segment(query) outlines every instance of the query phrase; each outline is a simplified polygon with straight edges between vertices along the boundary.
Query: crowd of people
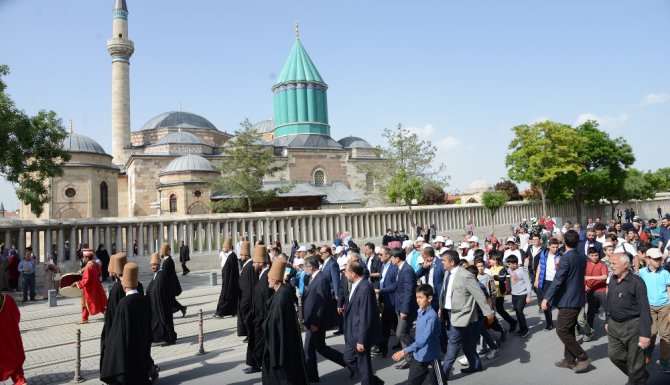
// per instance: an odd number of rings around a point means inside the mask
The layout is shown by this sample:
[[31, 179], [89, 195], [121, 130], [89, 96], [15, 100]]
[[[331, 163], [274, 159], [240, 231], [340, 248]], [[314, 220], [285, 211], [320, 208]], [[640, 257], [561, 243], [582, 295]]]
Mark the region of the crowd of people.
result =
[[[662, 373], [670, 374], [670, 215], [644, 221], [635, 215], [623, 223], [589, 218], [585, 227], [566, 221], [559, 226], [552, 217], [524, 220], [504, 242], [489, 234], [483, 242], [475, 235], [471, 221], [462, 240], [438, 235], [432, 226], [418, 227], [414, 240], [402, 230], [388, 229], [379, 246], [369, 242], [360, 247], [349, 232], [338, 233], [331, 245], [291, 245], [291, 252], [284, 255], [280, 242], [252, 244], [243, 239], [236, 244], [227, 236], [220, 252], [222, 283], [214, 318], [237, 317], [237, 333], [247, 344], [245, 373], [262, 373], [263, 384], [304, 384], [320, 382], [316, 353], [340, 366], [363, 384], [384, 384], [371, 368], [372, 356], [393, 358], [397, 371], [406, 370], [407, 384], [445, 384], [458, 360], [464, 375], [481, 371], [485, 362], [505, 353], [504, 344], [508, 338], [529, 339], [531, 328], [523, 310], [536, 299], [545, 331], [554, 331], [564, 347], [562, 358], [553, 364], [579, 374], [592, 369], [590, 357], [579, 342], [607, 335], [609, 359], [628, 377], [629, 384], [644, 384], [649, 376], [646, 365], [659, 364]], [[82, 248], [82, 280], [74, 284], [83, 291], [81, 323], [86, 323], [90, 315], [104, 312], [105, 322], [101, 338], [100, 377], [106, 384], [152, 383], [160, 371], [151, 358], [151, 345], [169, 346], [178, 342], [172, 314], [188, 310], [176, 300], [182, 291], [168, 243], [149, 259], [154, 276], [145, 291], [138, 279], [138, 265], [128, 261], [124, 252], [112, 255], [105, 269], [115, 282], [107, 298], [102, 287], [103, 267], [93, 250]], [[34, 299], [34, 259], [27, 249], [21, 262], [16, 251], [3, 258], [4, 270], [15, 264], [23, 281], [23, 295]], [[0, 307], [0, 323], [19, 323], [8, 295], [1, 298], [8, 311]], [[343, 334], [345, 343], [342, 352], [327, 345], [326, 333]], [[21, 384], [21, 367], [0, 368], [0, 374]], [[188, 251], [182, 243], [179, 251], [183, 274], [187, 274]], [[660, 356], [655, 363], [652, 356], [657, 338], [660, 342]], [[506, 300], [511, 300], [512, 315], [506, 309]], [[558, 316], [554, 321], [552, 309], [558, 308]]]

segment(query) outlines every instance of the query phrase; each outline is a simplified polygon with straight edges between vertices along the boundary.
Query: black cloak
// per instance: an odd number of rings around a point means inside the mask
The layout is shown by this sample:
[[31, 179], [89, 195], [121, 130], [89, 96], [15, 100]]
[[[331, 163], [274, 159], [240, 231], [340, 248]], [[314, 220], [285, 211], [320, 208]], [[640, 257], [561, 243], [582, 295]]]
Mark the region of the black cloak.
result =
[[248, 336], [249, 333], [249, 329], [253, 328], [253, 317], [252, 300], [253, 290], [258, 280], [258, 272], [255, 271], [253, 267], [253, 263], [250, 259], [243, 267], [239, 279], [239, 299], [237, 325], [237, 336]]
[[164, 259], [161, 265], [161, 269], [165, 274], [169, 283], [169, 287], [171, 291], [172, 297], [177, 297], [182, 293], [182, 289], [177, 275], [174, 261], [170, 255], [164, 257]]
[[267, 303], [269, 299], [275, 291], [269, 287], [267, 275], [269, 271], [267, 269], [260, 274], [259, 279], [254, 288], [252, 300], [253, 310], [253, 336], [248, 343], [246, 361], [247, 365], [254, 367], [261, 367], [265, 345], [265, 338], [262, 326], [267, 310]]
[[153, 342], [162, 342], [173, 343], [176, 339], [176, 334], [174, 330], [173, 314], [171, 308], [171, 302], [172, 296], [167, 278], [163, 271], [158, 271], [154, 278], [148, 286], [147, 291], [147, 297], [149, 298], [151, 311], [151, 324], [152, 338]]
[[263, 325], [263, 329], [266, 343], [263, 357], [262, 372], [262, 378], [263, 384], [276, 385], [296, 385], [309, 384], [306, 369], [302, 338], [292, 297], [295, 295], [285, 284], [281, 284], [269, 300], [267, 311]]
[[222, 269], [222, 285], [217, 307], [215, 314], [222, 317], [228, 315], [233, 316], [237, 314], [239, 298], [239, 284], [240, 274], [236, 255], [233, 251], [227, 258]]
[[[100, 364], [102, 367], [102, 363], [105, 347], [105, 342], [114, 320], [117, 307], [119, 303], [126, 295], [120, 279], [117, 279], [115, 283], [109, 292], [106, 309], [104, 315], [104, 323], [101, 335], [101, 348]], [[144, 292], [142, 284], [138, 280], [138, 285], [137, 289], [140, 295], [144, 296]]]
[[100, 379], [107, 384], [150, 384], [149, 373], [154, 362], [151, 357], [151, 309], [148, 298], [140, 294], [132, 294], [120, 299], [115, 315], [115, 320], [109, 331], [100, 370]]

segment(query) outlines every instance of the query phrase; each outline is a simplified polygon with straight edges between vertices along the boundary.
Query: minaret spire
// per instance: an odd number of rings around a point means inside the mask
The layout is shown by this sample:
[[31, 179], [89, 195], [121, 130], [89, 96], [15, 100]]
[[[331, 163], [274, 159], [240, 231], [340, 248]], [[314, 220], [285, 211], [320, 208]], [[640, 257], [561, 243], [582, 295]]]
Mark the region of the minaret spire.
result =
[[299, 29], [299, 24], [297, 20], [295, 22], [295, 32], [296, 40], [300, 40]]
[[125, 0], [115, 0], [113, 12], [113, 28], [112, 37], [107, 40], [107, 49], [112, 59], [112, 152], [114, 164], [121, 165], [125, 163], [124, 154], [124, 149], [130, 145], [130, 105], [129, 60], [134, 51], [134, 43], [128, 39], [128, 10]]
[[69, 133], [72, 134], [73, 132], [73, 122], [71, 118], [69, 121]]

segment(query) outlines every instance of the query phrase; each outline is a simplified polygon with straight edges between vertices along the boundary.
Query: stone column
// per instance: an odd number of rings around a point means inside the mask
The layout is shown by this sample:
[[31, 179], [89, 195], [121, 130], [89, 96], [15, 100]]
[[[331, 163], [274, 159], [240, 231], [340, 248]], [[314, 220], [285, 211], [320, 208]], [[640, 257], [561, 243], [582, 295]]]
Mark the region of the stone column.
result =
[[314, 231], [314, 223], [313, 218], [311, 215], [305, 220], [306, 224], [307, 228], [306, 227], [306, 232], [308, 239], [308, 243], [310, 243], [315, 242]]
[[[246, 231], [247, 233], [246, 227], [246, 223], [244, 218], [242, 218], [239, 231], [240, 232], [240, 236], [245, 236]], [[248, 238], [247, 240], [249, 240]]]
[[78, 245], [77, 244], [77, 233], [76, 235], [77, 230], [75, 226], [74, 225], [71, 229], [69, 236], [70, 251], [69, 260], [74, 261], [76, 261], [76, 250]]
[[212, 252], [213, 248], [212, 242], [213, 238], [213, 226], [211, 222], [212, 221], [208, 221], [206, 227], [206, 234], [205, 239], [207, 244], [206, 249], [208, 252]]
[[197, 226], [197, 232], [198, 248], [198, 252], [203, 253], [204, 251], [204, 236], [203, 226], [202, 222], [198, 221]]
[[263, 224], [261, 219], [257, 219], [254, 221], [255, 227], [255, 234], [254, 245], [256, 241], [263, 239], [263, 234], [262, 232], [263, 228]]
[[144, 229], [144, 225], [141, 221], [138, 225], [137, 230], [138, 253], [137, 257], [141, 257], [145, 255], [145, 248]]
[[[123, 250], [123, 246], [122, 229], [121, 224], [117, 225], [116, 234], [116, 241], [115, 239], [117, 253], [122, 251]], [[110, 251], [111, 253], [111, 248]]]
[[36, 257], [41, 258], [40, 252], [39, 231], [36, 229], [32, 229], [31, 232], [31, 246], [33, 250], [33, 255], [38, 256]]
[[95, 251], [95, 247], [90, 244], [89, 239], [89, 229], [87, 226], [83, 226], [81, 230], [82, 234], [82, 244], [87, 244], [89, 248], [93, 248]]
[[300, 236], [299, 242], [302, 244], [306, 244], [308, 241], [308, 235], [306, 223], [306, 220], [304, 216], [301, 216], [299, 220], [298, 227], [299, 225], [300, 232], [301, 238]]
[[273, 239], [273, 236], [271, 236], [271, 226], [270, 221], [271, 223], [272, 219], [268, 217], [263, 222], [263, 236], [264, 242], [267, 247], [271, 247], [271, 243]]
[[219, 232], [223, 233], [222, 234], [222, 240], [220, 237], [220, 242], [217, 242], [219, 248], [222, 244], [222, 242], [229, 233], [231, 233], [231, 225], [230, 221], [225, 221]]
[[175, 253], [178, 251], [178, 247], [175, 251], [174, 239], [175, 240], [174, 236], [176, 225], [173, 221], [166, 226], [168, 230], [167, 243], [169, 243], [170, 247], [174, 250], [173, 253]]
[[[220, 221], [216, 220], [214, 228], [215, 234], [215, 247], [217, 251], [221, 249], [222, 244], [221, 231], [221, 225]], [[227, 221], [224, 226], [225, 227], [227, 227]]]
[[94, 250], [97, 250], [100, 243], [100, 237], [99, 235], [100, 229], [98, 225], [93, 226], [92, 243]]
[[156, 252], [155, 233], [155, 225], [152, 223], [148, 223], [147, 226], [148, 248], [148, 254], [150, 255]]
[[132, 224], [128, 224], [126, 228], [126, 242], [125, 249], [128, 257], [134, 257], [134, 252], [133, 243], [134, 239], [133, 234], [133, 228]]
[[58, 263], [63, 263], [65, 260], [65, 250], [64, 245], [65, 241], [64, 230], [62, 225], [61, 224], [58, 228], [57, 233], [57, 245]]
[[[45, 261], [47, 261], [50, 255], [53, 251], [53, 246], [52, 248], [53, 243], [52, 238], [52, 230], [49, 226], [45, 231], [45, 239], [44, 246], [45, 248], [44, 253]], [[58, 263], [58, 260], [54, 262]]]
[[327, 226], [327, 231], [328, 237], [325, 239], [329, 240], [333, 237], [334, 237], [335, 232], [334, 227], [334, 219], [332, 215], [333, 214], [329, 215], [327, 219], [327, 223], [326, 228]]
[[[237, 233], [238, 235], [238, 221], [236, 220], [234, 220], [232, 224], [232, 232], [231, 236], [233, 239], [233, 244], [235, 244], [238, 240]], [[227, 234], [224, 235], [227, 236]]]
[[[281, 239], [277, 232], [277, 218], [273, 218], [271, 222], [270, 233], [271, 231], [271, 240], [274, 241]], [[284, 242], [279, 241], [282, 243]]]
[[279, 221], [279, 233], [278, 235], [282, 246], [289, 242], [286, 238], [286, 228], [285, 224], [286, 218], [280, 218]]

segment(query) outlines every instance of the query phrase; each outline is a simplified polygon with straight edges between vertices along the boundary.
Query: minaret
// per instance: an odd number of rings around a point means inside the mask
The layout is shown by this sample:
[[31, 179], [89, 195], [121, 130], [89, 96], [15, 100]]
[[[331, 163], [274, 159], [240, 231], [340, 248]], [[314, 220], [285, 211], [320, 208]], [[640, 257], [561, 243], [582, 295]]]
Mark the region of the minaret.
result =
[[134, 43], [128, 39], [128, 10], [125, 0], [115, 0], [115, 5], [113, 11], [113, 37], [107, 40], [107, 49], [112, 59], [112, 146], [113, 164], [123, 165], [125, 161], [122, 150], [130, 144], [130, 96], [129, 73], [129, 60], [134, 51]]

